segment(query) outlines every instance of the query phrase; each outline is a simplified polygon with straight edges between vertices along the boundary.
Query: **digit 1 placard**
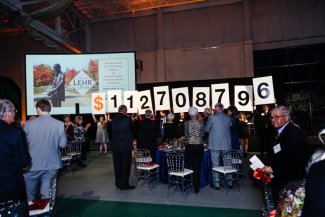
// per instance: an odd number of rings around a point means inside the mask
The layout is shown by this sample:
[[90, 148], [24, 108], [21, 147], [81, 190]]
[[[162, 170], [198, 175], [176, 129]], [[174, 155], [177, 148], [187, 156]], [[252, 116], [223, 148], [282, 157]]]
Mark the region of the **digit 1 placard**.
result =
[[138, 91], [124, 91], [123, 102], [123, 104], [127, 106], [127, 112], [130, 113], [137, 113], [138, 111]]
[[145, 111], [149, 109], [153, 112], [154, 112], [152, 106], [151, 94], [150, 90], [147, 90], [143, 91], [139, 91], [138, 94], [138, 101], [139, 99], [138, 106], [138, 112], [140, 115], [145, 114]]
[[102, 93], [92, 93], [92, 114], [105, 114], [106, 110], [105, 112], [106, 107], [105, 92], [100, 92]]
[[273, 85], [273, 81], [272, 76], [267, 76], [265, 77], [253, 78], [254, 98], [255, 105], [257, 105], [270, 104], [275, 103], [274, 90]]
[[227, 83], [222, 83], [220, 84], [212, 84], [211, 87], [211, 92], [212, 100], [211, 98], [212, 103], [211, 107], [214, 108], [215, 104], [220, 103], [222, 103], [226, 109], [230, 105], [229, 90], [229, 84]]
[[204, 109], [208, 107], [210, 107], [210, 88], [208, 87], [193, 87], [193, 98], [192, 105], [196, 107], [197, 108], [199, 112], [204, 112]]
[[161, 110], [168, 110], [171, 108], [170, 103], [169, 86], [158, 86], [153, 88], [154, 94], [154, 99], [155, 109], [156, 111]]
[[234, 86], [234, 97], [235, 105], [239, 111], [253, 111], [253, 89], [251, 85], [247, 86]]
[[106, 92], [107, 94], [107, 110], [111, 113], [118, 112], [118, 108], [122, 103], [122, 94], [121, 90], [110, 90]]
[[188, 87], [185, 87], [181, 88], [176, 88], [172, 89], [173, 110], [174, 113], [187, 112], [188, 112], [189, 107], [190, 103], [189, 102], [189, 98]]

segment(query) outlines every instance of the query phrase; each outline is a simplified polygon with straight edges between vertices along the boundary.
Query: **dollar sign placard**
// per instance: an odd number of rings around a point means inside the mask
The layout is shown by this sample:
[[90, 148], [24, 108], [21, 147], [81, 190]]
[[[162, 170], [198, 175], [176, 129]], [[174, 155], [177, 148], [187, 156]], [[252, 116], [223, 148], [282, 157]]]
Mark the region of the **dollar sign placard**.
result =
[[105, 114], [106, 103], [105, 100], [105, 92], [101, 93], [93, 93], [92, 96], [92, 113], [95, 114]]
[[99, 96], [98, 96], [94, 98], [94, 102], [95, 106], [94, 104], [94, 109], [98, 111], [102, 109], [103, 107], [103, 102], [102, 104], [103, 98]]

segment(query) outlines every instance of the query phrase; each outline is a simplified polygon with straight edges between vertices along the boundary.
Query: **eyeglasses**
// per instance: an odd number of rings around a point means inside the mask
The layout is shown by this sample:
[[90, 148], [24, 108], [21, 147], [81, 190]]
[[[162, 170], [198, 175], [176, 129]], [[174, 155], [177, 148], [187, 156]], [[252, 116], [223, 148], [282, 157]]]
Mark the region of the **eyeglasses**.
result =
[[276, 119], [274, 120], [279, 120], [280, 118], [286, 116], [284, 115], [278, 115], [280, 116], [275, 115], [277, 116], [272, 116], [271, 115], [270, 120]]

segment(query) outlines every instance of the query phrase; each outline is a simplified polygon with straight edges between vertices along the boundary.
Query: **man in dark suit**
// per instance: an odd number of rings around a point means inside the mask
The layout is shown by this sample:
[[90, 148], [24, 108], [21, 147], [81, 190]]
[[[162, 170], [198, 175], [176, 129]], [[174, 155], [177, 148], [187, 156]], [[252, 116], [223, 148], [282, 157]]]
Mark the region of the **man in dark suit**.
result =
[[138, 135], [139, 141], [138, 148], [145, 149], [149, 150], [154, 163], [156, 163], [157, 140], [157, 137], [158, 131], [156, 123], [152, 118], [152, 111], [150, 110], [146, 110], [145, 113], [145, 118], [144, 120], [140, 122]]
[[296, 125], [291, 122], [291, 110], [284, 106], [277, 106], [272, 110], [271, 114], [271, 118], [272, 124], [277, 130], [278, 135], [275, 141], [271, 155], [270, 166], [263, 167], [263, 172], [274, 175], [271, 182], [270, 186], [272, 190], [275, 204], [277, 203], [279, 198], [279, 191], [282, 190], [285, 185], [286, 184], [291, 181], [301, 179], [305, 177], [305, 167], [309, 158], [308, 153], [308, 148], [307, 141], [301, 129]]
[[119, 113], [113, 117], [111, 121], [112, 127], [112, 138], [111, 149], [113, 153], [113, 158], [115, 177], [115, 186], [121, 190], [130, 190], [134, 188], [134, 186], [129, 185], [129, 179], [131, 166], [132, 154], [132, 122], [131, 118], [127, 116], [127, 107], [124, 105], [120, 105], [118, 111]]
[[[16, 111], [14, 105], [8, 100], [1, 99], [0, 102], [0, 169], [0, 209], [5, 208], [6, 213], [0, 212], [0, 216], [19, 216], [24, 217], [29, 216], [28, 211], [28, 206], [25, 183], [24, 182], [23, 173], [22, 169], [31, 163], [31, 159], [29, 153], [28, 153], [26, 136], [23, 130], [9, 125], [14, 122], [14, 119]], [[13, 209], [8, 209], [11, 205]], [[11, 214], [7, 215], [9, 210]]]

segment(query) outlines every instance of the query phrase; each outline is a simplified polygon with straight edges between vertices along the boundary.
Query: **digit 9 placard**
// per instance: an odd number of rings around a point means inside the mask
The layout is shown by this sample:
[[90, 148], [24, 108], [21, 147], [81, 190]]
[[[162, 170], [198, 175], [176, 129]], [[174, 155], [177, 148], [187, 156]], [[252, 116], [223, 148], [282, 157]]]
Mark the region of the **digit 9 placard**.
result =
[[264, 76], [266, 77], [253, 78], [254, 98], [255, 105], [257, 105], [270, 104], [275, 103], [274, 90], [273, 85], [273, 81], [272, 76]]
[[234, 97], [235, 105], [239, 111], [253, 111], [253, 90], [251, 85], [247, 85], [249, 86], [235, 86], [234, 89]]
[[105, 92], [100, 92], [102, 93], [92, 93], [92, 114], [105, 114], [106, 105]]

